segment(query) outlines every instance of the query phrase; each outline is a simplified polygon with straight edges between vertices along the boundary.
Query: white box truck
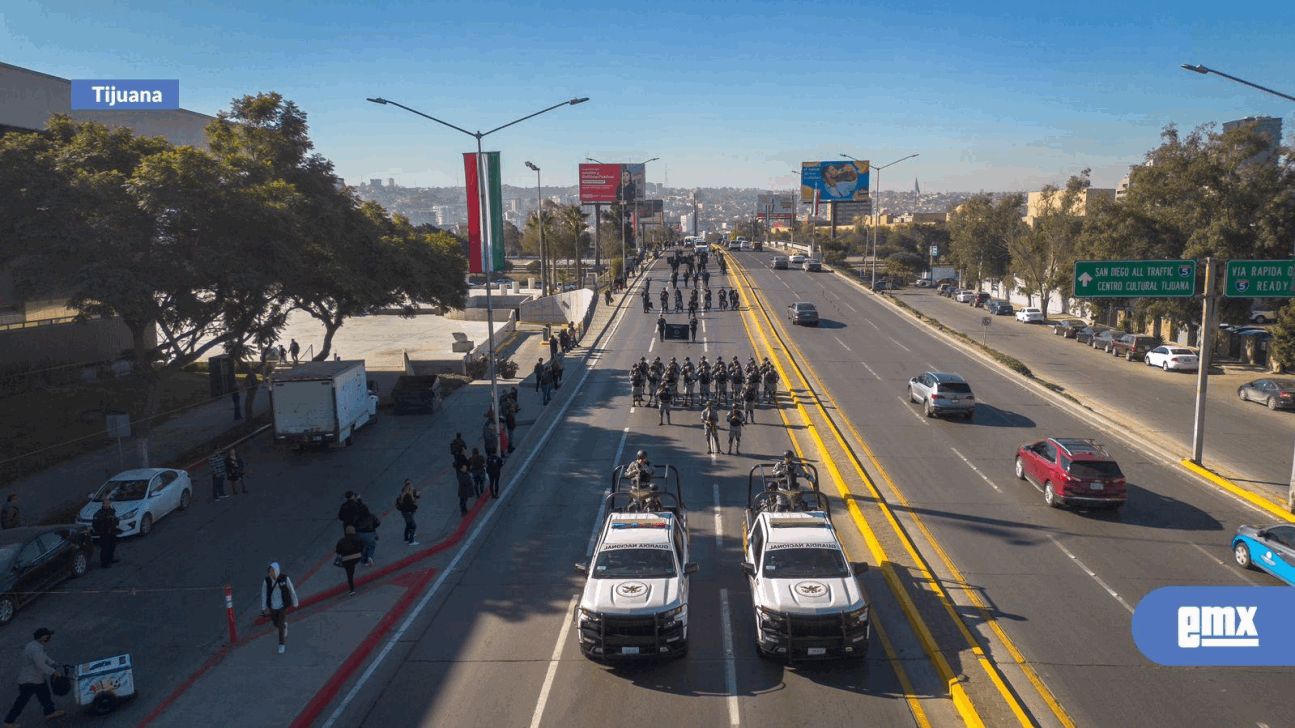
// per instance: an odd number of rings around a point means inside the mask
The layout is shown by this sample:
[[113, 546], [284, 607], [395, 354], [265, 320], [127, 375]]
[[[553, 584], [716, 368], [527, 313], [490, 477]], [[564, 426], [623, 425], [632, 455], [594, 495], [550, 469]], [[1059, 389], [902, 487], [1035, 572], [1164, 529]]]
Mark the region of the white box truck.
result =
[[311, 444], [350, 446], [353, 431], [376, 419], [378, 396], [368, 390], [364, 361], [325, 361], [304, 363], [290, 370], [274, 374], [269, 381], [275, 443], [299, 447]]

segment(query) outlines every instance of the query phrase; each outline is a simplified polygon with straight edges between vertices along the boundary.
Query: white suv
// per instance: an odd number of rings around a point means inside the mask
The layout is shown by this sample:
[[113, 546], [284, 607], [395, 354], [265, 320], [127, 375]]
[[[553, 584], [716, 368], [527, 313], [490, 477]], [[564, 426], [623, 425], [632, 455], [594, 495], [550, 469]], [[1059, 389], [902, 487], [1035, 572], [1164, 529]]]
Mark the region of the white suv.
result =
[[[588, 575], [576, 617], [577, 637], [583, 655], [592, 659], [606, 659], [667, 656], [682, 657], [688, 653], [688, 612], [689, 576], [698, 572], [698, 564], [690, 562], [689, 542], [686, 514], [680, 501], [665, 490], [658, 492], [618, 492], [607, 495], [607, 515], [590, 564], [576, 564], [576, 570]], [[650, 512], [636, 512], [649, 503], [653, 506]]]

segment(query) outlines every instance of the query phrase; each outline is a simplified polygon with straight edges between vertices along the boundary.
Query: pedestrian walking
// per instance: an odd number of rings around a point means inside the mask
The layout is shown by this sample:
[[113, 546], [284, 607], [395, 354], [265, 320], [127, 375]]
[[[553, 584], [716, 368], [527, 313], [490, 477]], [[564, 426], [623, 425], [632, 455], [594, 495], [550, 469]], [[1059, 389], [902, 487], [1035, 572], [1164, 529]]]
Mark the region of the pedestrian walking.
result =
[[299, 362], [300, 346], [293, 338], [290, 342], [289, 351], [295, 365]]
[[208, 463], [211, 471], [212, 483], [212, 497], [213, 501], [226, 498], [224, 487], [224, 483], [226, 474], [225, 467], [225, 459], [220, 447], [216, 447], [209, 459]]
[[500, 479], [503, 463], [503, 459], [497, 455], [487, 457], [486, 471], [489, 479], [489, 486], [492, 498], [499, 498], [500, 494]]
[[0, 512], [0, 529], [7, 529], [19, 527], [21, 524], [21, 514], [17, 504], [18, 498], [18, 494], [9, 494]]
[[733, 454], [736, 445], [736, 454], [740, 454], [740, 441], [743, 427], [745, 420], [742, 413], [736, 404], [735, 404], [729, 414], [727, 421], [729, 425], [728, 450], [728, 454]]
[[550, 349], [550, 358], [557, 356], [559, 345], [558, 335], [551, 333], [549, 341]]
[[119, 560], [115, 558], [115, 551], [119, 521], [111, 497], [106, 497], [101, 506], [92, 519], [92, 530], [99, 541], [101, 568], [108, 568]]
[[360, 494], [356, 494], [355, 499], [359, 509], [356, 520], [355, 527], [357, 534], [364, 543], [364, 549], [362, 553], [362, 562], [368, 566], [373, 566], [376, 549], [376, 543], [378, 539], [377, 530], [380, 526], [380, 519], [368, 509]]
[[608, 287], [604, 292], [604, 296], [605, 304], [611, 306], [613, 299], [612, 287]]
[[278, 562], [271, 562], [268, 567], [266, 576], [262, 583], [261, 595], [264, 615], [270, 617], [278, 632], [278, 653], [282, 654], [286, 651], [287, 617], [289, 610], [298, 606], [298, 598], [291, 580], [286, 574], [281, 572]]
[[552, 395], [552, 382], [550, 368], [545, 366], [537, 375], [538, 376], [543, 397], [542, 403], [546, 405], [550, 403]]
[[537, 360], [537, 362], [533, 368], [533, 373], [535, 377], [535, 392], [540, 392], [541, 373], [544, 369], [544, 361], [542, 357]]
[[485, 471], [486, 465], [486, 460], [484, 456], [480, 454], [477, 448], [472, 448], [472, 454], [469, 458], [469, 463], [468, 468], [474, 484], [474, 493], [476, 497], [480, 497], [484, 493], [486, 473]]
[[245, 495], [248, 493], [244, 481], [246, 468], [243, 458], [238, 454], [236, 449], [231, 447], [224, 459], [224, 466], [226, 474], [226, 478], [230, 485], [230, 491], [232, 495], [238, 494], [240, 487]]
[[279, 362], [287, 364], [286, 363], [288, 356], [287, 351], [284, 346], [280, 344], [278, 347]]
[[352, 491], [347, 491], [344, 497], [345, 499], [339, 508], [338, 514], [338, 518], [341, 522], [344, 532], [349, 527], [353, 527], [359, 514], [359, 505], [356, 500], [356, 494]]
[[403, 517], [405, 522], [404, 540], [407, 545], [420, 545], [415, 537], [417, 528], [414, 518], [414, 513], [418, 510], [417, 502], [420, 497], [420, 492], [414, 488], [411, 479], [406, 479], [401, 493], [396, 500], [396, 507]]
[[515, 449], [515, 439], [514, 434], [517, 424], [516, 413], [519, 409], [514, 400], [509, 408], [505, 410], [505, 427], [507, 435], [507, 444], [506, 453], [512, 453]]
[[335, 552], [337, 556], [336, 563], [345, 570], [349, 591], [348, 595], [355, 595], [354, 572], [360, 561], [363, 548], [363, 541], [357, 536], [354, 526], [347, 526], [343, 537], [338, 541], [335, 547]]
[[694, 344], [696, 341], [696, 335], [698, 327], [698, 321], [694, 314], [690, 318], [688, 325], [690, 330], [691, 340]]
[[457, 490], [461, 515], [466, 516], [468, 512], [467, 503], [467, 499], [472, 497], [474, 490], [474, 486], [471, 477], [468, 473], [466, 465], [457, 469], [456, 473], [457, 481]]
[[32, 697], [36, 697], [42, 706], [46, 722], [67, 715], [63, 709], [56, 709], [52, 698], [48, 679], [55, 674], [60, 664], [47, 655], [45, 648], [54, 633], [49, 629], [43, 627], [35, 630], [32, 641], [25, 646], [22, 652], [17, 680], [19, 691], [19, 695], [5, 719], [5, 728], [19, 728], [17, 721]]
[[555, 389], [556, 388], [560, 389], [561, 385], [565, 366], [563, 361], [563, 357], [558, 357], [551, 361], [553, 372]]

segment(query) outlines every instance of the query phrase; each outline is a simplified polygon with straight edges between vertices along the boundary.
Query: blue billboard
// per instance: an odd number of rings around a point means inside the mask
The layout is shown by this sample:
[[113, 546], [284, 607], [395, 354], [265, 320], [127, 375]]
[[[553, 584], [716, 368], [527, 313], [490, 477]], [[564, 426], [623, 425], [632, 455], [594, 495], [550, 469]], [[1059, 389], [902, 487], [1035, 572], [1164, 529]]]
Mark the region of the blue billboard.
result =
[[805, 202], [813, 202], [817, 192], [817, 199], [822, 202], [845, 201], [865, 201], [869, 199], [869, 162], [865, 161], [802, 162], [801, 191], [801, 199]]

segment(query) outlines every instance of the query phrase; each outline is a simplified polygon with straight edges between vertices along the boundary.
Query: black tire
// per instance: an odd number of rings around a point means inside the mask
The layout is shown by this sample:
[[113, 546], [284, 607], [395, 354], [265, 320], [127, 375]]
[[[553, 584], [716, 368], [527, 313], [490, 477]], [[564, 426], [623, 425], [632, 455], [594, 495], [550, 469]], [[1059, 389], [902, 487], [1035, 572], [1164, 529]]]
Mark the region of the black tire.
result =
[[1168, 372], [1169, 368], [1168, 361], [1166, 361], [1162, 363], [1162, 367], [1163, 371]]
[[151, 514], [145, 513], [140, 522], [138, 535], [142, 537], [146, 536], [152, 531], [153, 523], [153, 518]]
[[75, 579], [83, 576], [88, 572], [89, 566], [90, 555], [87, 550], [79, 550], [72, 556], [71, 575]]
[[1015, 460], [1015, 473], [1019, 480], [1026, 480], [1026, 476], [1024, 471], [1022, 459], [1018, 455]]
[[119, 704], [119, 700], [115, 694], [108, 692], [97, 694], [90, 707], [90, 713], [101, 716], [109, 714], [115, 711]]
[[1044, 498], [1045, 502], [1049, 507], [1056, 508], [1060, 508], [1061, 504], [1050, 482], [1046, 482], [1044, 486]]
[[192, 496], [191, 491], [186, 489], [182, 493], [179, 505], [179, 510], [187, 510], [191, 504]]
[[5, 596], [0, 596], [0, 626], [8, 624], [13, 618], [17, 611], [17, 603], [13, 597], [7, 595]]
[[1265, 316], [1261, 315], [1254, 316], [1254, 322], [1260, 325], [1266, 324], [1267, 320]]
[[1275, 397], [1269, 397], [1266, 402], [1266, 406], [1271, 410], [1276, 411], [1278, 408], [1278, 403]]
[[1248, 395], [1243, 387], [1239, 387], [1237, 391], [1238, 397], [1242, 401], [1248, 401]]

